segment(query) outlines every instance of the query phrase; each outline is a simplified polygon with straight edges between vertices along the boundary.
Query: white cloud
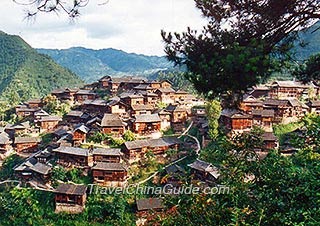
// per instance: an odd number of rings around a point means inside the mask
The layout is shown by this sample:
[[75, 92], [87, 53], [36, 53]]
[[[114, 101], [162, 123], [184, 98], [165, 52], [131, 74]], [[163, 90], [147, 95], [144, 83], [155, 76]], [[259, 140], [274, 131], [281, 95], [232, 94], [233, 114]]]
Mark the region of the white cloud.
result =
[[80, 18], [73, 22], [70, 22], [66, 15], [62, 14], [57, 15], [53, 14], [39, 15], [34, 22], [23, 20], [24, 16], [23, 7], [15, 4], [11, 1], [0, 1], [0, 29], [7, 33], [20, 35], [32, 46], [36, 48], [68, 48], [74, 46], [80, 46], [97, 49], [112, 47], [126, 51], [146, 54], [151, 55], [163, 55], [163, 45], [160, 33], [161, 29], [168, 31], [185, 31], [188, 26], [195, 28], [200, 28], [206, 23], [202, 17], [199, 10], [195, 8], [194, 0], [110, 0], [107, 4], [98, 6], [104, 0], [91, 0], [86, 8], [82, 9]]

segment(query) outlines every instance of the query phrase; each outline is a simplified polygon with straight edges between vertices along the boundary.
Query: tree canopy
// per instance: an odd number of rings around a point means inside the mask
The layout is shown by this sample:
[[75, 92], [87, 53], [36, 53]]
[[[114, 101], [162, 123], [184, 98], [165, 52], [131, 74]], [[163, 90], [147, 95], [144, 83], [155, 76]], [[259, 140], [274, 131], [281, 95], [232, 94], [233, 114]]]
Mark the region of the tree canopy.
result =
[[294, 72], [294, 74], [297, 78], [303, 82], [311, 82], [309, 81], [319, 82], [320, 80], [320, 54], [319, 54], [311, 56], [309, 59], [307, 59], [305, 63], [300, 65]]
[[165, 51], [169, 59], [179, 65], [186, 65], [189, 73], [186, 77], [194, 84], [196, 89], [210, 98], [227, 95], [236, 96], [240, 94], [248, 88], [268, 78], [273, 70], [277, 69], [275, 61], [281, 59], [285, 59], [298, 30], [311, 25], [319, 18], [320, 2], [316, 0], [301, 1], [295, 0], [288, 1], [284, 0], [277, 1], [273, 0], [260, 0], [256, 1], [246, 0], [242, 1], [226, 0], [222, 1], [210, 0], [195, 0], [196, 7], [200, 9], [204, 17], [208, 19], [208, 24], [199, 32], [190, 28], [181, 34], [177, 33], [172, 34], [162, 31], [162, 36], [165, 43]]

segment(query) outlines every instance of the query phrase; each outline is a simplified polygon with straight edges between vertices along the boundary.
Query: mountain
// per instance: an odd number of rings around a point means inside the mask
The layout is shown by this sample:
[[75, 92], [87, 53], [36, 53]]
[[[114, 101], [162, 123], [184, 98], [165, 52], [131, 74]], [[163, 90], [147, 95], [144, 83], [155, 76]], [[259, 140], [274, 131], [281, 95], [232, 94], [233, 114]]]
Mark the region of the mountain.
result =
[[79, 47], [74, 47], [67, 49], [38, 49], [38, 53], [46, 54], [53, 58], [58, 63], [74, 72], [87, 82], [93, 82], [105, 75], [121, 76], [130, 74], [131, 75], [147, 76], [156, 72], [173, 68], [173, 64], [168, 61], [165, 57], [152, 56], [148, 56], [140, 54], [131, 53], [127, 53], [121, 50], [117, 50], [112, 48], [96, 50]]
[[54, 89], [64, 87], [74, 87], [82, 84], [82, 82], [77, 75], [57, 64], [47, 55], [40, 54], [23, 40], [21, 37], [0, 32], [0, 97], [14, 103], [27, 100], [27, 99], [39, 97], [47, 94]]
[[294, 55], [295, 53], [295, 58], [300, 61], [304, 60], [308, 58], [312, 55], [320, 53], [320, 44], [319, 46], [320, 40], [320, 22], [317, 22], [317, 23], [307, 29], [303, 30], [299, 32], [299, 37], [298, 41], [295, 42], [295, 46], [293, 50]]

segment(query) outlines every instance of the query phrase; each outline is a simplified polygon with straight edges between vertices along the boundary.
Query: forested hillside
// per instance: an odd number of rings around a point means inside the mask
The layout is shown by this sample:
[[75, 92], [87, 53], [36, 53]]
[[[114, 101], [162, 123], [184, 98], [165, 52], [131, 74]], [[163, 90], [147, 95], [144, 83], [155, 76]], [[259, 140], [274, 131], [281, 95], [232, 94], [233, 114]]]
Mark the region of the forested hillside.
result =
[[88, 82], [93, 82], [107, 74], [115, 76], [129, 75], [149, 75], [159, 71], [174, 67], [173, 64], [167, 61], [166, 57], [148, 56], [140, 54], [131, 53], [127, 53], [123, 51], [110, 48], [106, 49], [96, 50], [79, 47], [75, 47], [73, 48], [59, 50], [55, 49], [38, 49], [38, 52], [51, 56], [56, 62], [69, 69], [78, 75], [84, 80]]
[[39, 97], [47, 94], [54, 89], [62, 87], [73, 87], [81, 84], [82, 82], [75, 74], [57, 64], [48, 56], [38, 53], [23, 40], [19, 36], [11, 35], [1, 32], [0, 35], [0, 96], [5, 99], [13, 103], [26, 100], [32, 98]]

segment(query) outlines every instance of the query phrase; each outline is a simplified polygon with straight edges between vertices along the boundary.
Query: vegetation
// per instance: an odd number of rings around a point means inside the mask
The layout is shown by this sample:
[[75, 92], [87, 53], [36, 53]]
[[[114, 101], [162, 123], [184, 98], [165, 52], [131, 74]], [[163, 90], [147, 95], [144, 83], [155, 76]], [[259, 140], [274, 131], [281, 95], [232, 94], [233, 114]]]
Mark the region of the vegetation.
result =
[[77, 47], [62, 50], [50, 49], [38, 49], [38, 52], [48, 55], [54, 59], [58, 63], [80, 76], [85, 82], [94, 82], [106, 75], [119, 76], [130, 75], [147, 76], [154, 73], [159, 70], [174, 67], [165, 57], [148, 56], [131, 53], [127, 53], [123, 51], [114, 49], [106, 49], [96, 50]]
[[179, 65], [185, 65], [189, 73], [186, 73], [186, 78], [191, 81], [197, 91], [209, 98], [213, 98], [218, 96], [226, 98], [229, 105], [236, 105], [241, 98], [244, 91], [253, 86], [265, 80], [270, 76], [272, 71], [279, 69], [278, 60], [286, 60], [288, 51], [292, 46], [293, 41], [296, 36], [295, 29], [302, 27], [307, 27], [313, 20], [319, 18], [316, 12], [320, 9], [320, 4], [317, 0], [302, 1], [292, 1], [289, 6], [286, 1], [231, 1], [217, 1], [195, 0], [197, 6], [209, 22], [200, 33], [189, 28], [187, 31], [181, 34], [177, 33], [173, 34], [162, 31], [162, 37], [166, 44], [165, 50], [169, 60]]
[[49, 57], [38, 53], [33, 49], [18, 36], [9, 35], [2, 32], [0, 35], [0, 45], [1, 49], [0, 54], [0, 96], [12, 106], [22, 101], [28, 100], [32, 98], [37, 98], [47, 94], [54, 89], [68, 86], [70, 87], [82, 84], [81, 80], [74, 74], [58, 65]]
[[300, 80], [306, 83], [307, 82], [313, 81], [317, 83], [320, 81], [320, 54], [316, 54], [318, 55], [313, 55], [309, 58], [306, 60], [305, 64], [301, 64], [295, 72], [295, 76]]
[[209, 126], [209, 132], [208, 132], [211, 139], [215, 139], [218, 135], [219, 132], [218, 127], [219, 129], [219, 124], [218, 120], [219, 120], [222, 109], [219, 101], [215, 100], [208, 102], [206, 106], [206, 111], [208, 116]]
[[55, 96], [53, 96], [50, 94], [43, 98], [44, 106], [42, 108], [50, 114], [56, 115], [63, 116], [68, 113], [71, 109], [71, 106], [67, 103], [63, 103]]

